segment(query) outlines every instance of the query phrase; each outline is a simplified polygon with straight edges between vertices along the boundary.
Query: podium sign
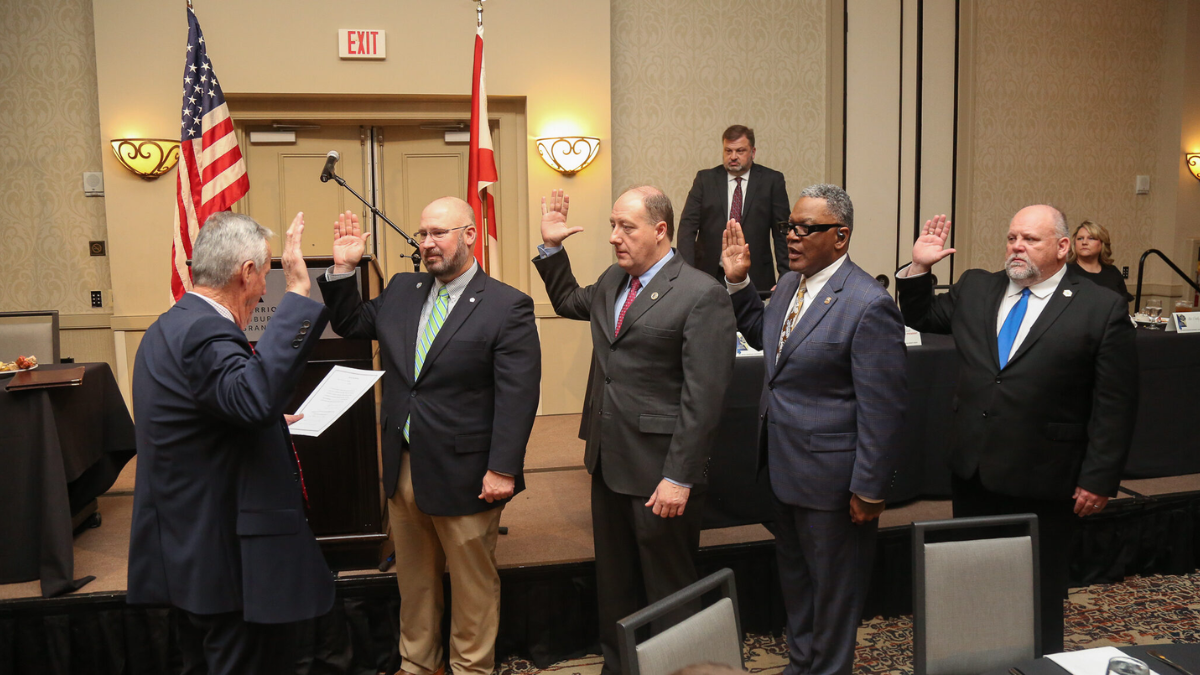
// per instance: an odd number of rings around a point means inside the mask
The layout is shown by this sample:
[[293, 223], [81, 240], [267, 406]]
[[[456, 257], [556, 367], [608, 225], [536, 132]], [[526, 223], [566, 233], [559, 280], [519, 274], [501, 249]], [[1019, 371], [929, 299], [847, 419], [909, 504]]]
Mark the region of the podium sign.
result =
[[[261, 301], [254, 311], [251, 319], [243, 333], [250, 342], [256, 342], [260, 339], [286, 292], [286, 276], [283, 269], [269, 269], [266, 279], [266, 289]], [[317, 302], [324, 304], [323, 298], [317, 279], [326, 273], [326, 268], [309, 268], [308, 272], [312, 282], [309, 297]], [[327, 325], [320, 337], [321, 340], [339, 339], [331, 326]], [[356, 283], [361, 271], [355, 269]]]

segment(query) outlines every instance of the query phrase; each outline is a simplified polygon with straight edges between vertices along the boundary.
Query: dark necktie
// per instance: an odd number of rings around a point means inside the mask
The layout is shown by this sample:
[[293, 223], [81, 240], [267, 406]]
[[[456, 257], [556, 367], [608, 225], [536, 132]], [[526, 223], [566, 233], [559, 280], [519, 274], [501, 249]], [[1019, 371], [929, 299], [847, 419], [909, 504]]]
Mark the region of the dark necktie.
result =
[[743, 194], [741, 186], [742, 177], [735, 177], [736, 185], [732, 198], [729, 219], [741, 223], [741, 217], [743, 202]]
[[629, 308], [633, 302], [641, 285], [639, 278], [634, 277], [631, 282], [629, 292], [618, 317], [614, 333], [614, 337], [619, 336], [624, 317]]
[[1031, 293], [1030, 289], [1024, 288], [1016, 304], [1012, 308], [1004, 322], [998, 335], [998, 355], [1000, 368], [1003, 369], [1007, 364], [1014, 344], [1027, 310], [1028, 299]]

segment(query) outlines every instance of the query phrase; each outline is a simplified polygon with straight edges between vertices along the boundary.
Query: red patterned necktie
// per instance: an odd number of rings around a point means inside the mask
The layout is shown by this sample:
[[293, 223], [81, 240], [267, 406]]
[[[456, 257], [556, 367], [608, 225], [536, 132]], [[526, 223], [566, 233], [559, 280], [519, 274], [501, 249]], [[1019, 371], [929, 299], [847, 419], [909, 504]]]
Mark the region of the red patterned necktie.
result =
[[633, 302], [641, 286], [639, 278], [634, 277], [631, 282], [629, 292], [618, 317], [614, 334], [614, 337], [619, 336], [622, 324], [627, 311]]
[[736, 185], [732, 198], [729, 219], [741, 222], [741, 215], [743, 203], [743, 195], [741, 185], [742, 177], [735, 177]]

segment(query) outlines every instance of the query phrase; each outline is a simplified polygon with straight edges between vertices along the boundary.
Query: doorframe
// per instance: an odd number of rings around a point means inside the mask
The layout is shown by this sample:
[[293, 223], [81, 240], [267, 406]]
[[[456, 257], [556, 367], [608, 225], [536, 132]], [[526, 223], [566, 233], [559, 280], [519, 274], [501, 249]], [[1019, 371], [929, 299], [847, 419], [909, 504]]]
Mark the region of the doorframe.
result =
[[[378, 126], [393, 125], [398, 122], [469, 122], [471, 97], [467, 96], [233, 93], [225, 95], [240, 143], [246, 143], [245, 129], [265, 122]], [[501, 254], [500, 269], [490, 275], [528, 294], [531, 289], [530, 266], [525, 255], [530, 245], [528, 194], [528, 136], [526, 119], [526, 98], [522, 96], [488, 96], [489, 121], [498, 124], [498, 133], [492, 142], [503, 147], [497, 172], [501, 179], [496, 184], [499, 188], [497, 220]], [[511, 175], [516, 180], [504, 180]]]

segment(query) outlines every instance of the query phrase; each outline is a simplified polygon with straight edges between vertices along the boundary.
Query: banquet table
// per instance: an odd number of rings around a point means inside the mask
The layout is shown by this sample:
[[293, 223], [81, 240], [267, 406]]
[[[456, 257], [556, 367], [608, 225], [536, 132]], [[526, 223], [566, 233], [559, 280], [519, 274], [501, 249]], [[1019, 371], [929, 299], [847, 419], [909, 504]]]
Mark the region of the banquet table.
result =
[[[85, 363], [82, 383], [76, 386], [10, 392], [3, 389], [9, 378], [0, 378], [0, 584], [40, 580], [43, 597], [53, 597], [79, 589], [93, 578], [74, 579], [72, 516], [109, 489], [135, 451], [134, 426], [111, 370], [107, 363]], [[73, 368], [76, 364], [42, 364], [39, 369]]]
[[[1200, 674], [1200, 644], [1156, 644], [1117, 647], [1121, 652], [1145, 662], [1151, 670], [1159, 675], [1184, 675], [1172, 667], [1148, 655], [1147, 650], [1153, 648], [1167, 658], [1183, 667], [1194, 674]], [[1011, 675], [1010, 668], [1015, 668], [1025, 675], [1068, 675], [1068, 671], [1050, 659], [1044, 657], [1015, 663], [1000, 669], [985, 672], [983, 675]], [[1102, 671], [1093, 675], [1106, 675]]]

